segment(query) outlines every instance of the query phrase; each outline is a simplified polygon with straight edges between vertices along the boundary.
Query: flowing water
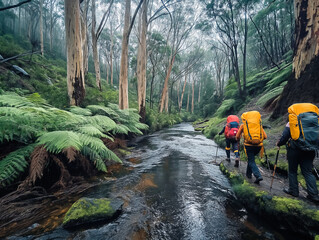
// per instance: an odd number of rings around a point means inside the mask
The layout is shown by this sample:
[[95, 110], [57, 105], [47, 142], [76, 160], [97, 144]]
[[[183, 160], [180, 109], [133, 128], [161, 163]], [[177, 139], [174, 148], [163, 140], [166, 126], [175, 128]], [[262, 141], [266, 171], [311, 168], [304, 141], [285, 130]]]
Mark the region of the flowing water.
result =
[[140, 138], [130, 157], [127, 173], [118, 175], [116, 180], [105, 180], [97, 187], [84, 196], [89, 197], [119, 197], [125, 201], [123, 213], [115, 220], [111, 222], [92, 226], [88, 228], [69, 231], [59, 227], [52, 231], [43, 234], [20, 237], [15, 236], [8, 239], [115, 239], [192, 239], [196, 240], [207, 239], [288, 239], [281, 234], [272, 230], [258, 217], [248, 214], [245, 209], [237, 203], [227, 179], [220, 171], [218, 166], [210, 163], [216, 156], [224, 158], [225, 154], [224, 150], [216, 148], [216, 144], [201, 134], [194, 131], [190, 124], [185, 123], [177, 125], [172, 128], [160, 131], [148, 136]]

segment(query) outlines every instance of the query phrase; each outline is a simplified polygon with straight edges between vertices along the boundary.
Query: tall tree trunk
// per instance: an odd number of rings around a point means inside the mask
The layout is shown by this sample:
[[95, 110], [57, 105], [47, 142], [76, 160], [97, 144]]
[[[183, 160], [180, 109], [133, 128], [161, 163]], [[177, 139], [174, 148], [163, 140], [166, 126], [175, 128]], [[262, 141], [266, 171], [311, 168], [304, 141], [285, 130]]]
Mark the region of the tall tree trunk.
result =
[[198, 103], [200, 103], [201, 99], [201, 81], [199, 84], [198, 97]]
[[165, 104], [165, 112], [168, 113], [169, 99], [169, 92], [167, 89], [166, 93]]
[[181, 80], [179, 79], [177, 86], [177, 101], [178, 107], [180, 104], [180, 94], [179, 96], [180, 88]]
[[245, 94], [246, 92], [246, 63], [247, 49], [247, 45], [248, 31], [247, 14], [247, 5], [245, 5], [245, 9], [244, 26], [244, 42], [243, 59], [243, 90]]
[[145, 117], [146, 111], [145, 107], [146, 91], [146, 60], [147, 56], [146, 45], [147, 23], [147, 16], [148, 0], [144, 0], [142, 7], [140, 26], [139, 31], [140, 29], [139, 40], [138, 52], [137, 69], [138, 93], [138, 99], [139, 113], [141, 117], [141, 122], [145, 123]]
[[50, 38], [50, 52], [52, 52], [53, 35], [53, 0], [50, 0], [50, 32], [49, 30]]
[[179, 107], [179, 112], [180, 112], [182, 108], [183, 98], [186, 86], [187, 78], [187, 73], [185, 76], [185, 79], [182, 92], [181, 95], [181, 97]]
[[190, 86], [188, 86], [188, 90], [187, 103], [186, 111], [188, 112], [189, 111], [189, 107], [190, 93]]
[[319, 0], [295, 0], [295, 41], [293, 65], [293, 74], [286, 85], [273, 113], [271, 117], [275, 118], [287, 113], [287, 108], [292, 104], [298, 102], [308, 102], [319, 103], [319, 98], [318, 90], [319, 88], [319, 77], [318, 73], [319, 59], [319, 13], [318, 15], [319, 4]]
[[191, 109], [191, 113], [195, 112], [194, 111], [194, 102], [195, 94], [194, 96], [195, 91], [194, 88], [195, 88], [194, 84], [195, 86], [195, 80], [193, 80], [192, 85], [192, 100]]
[[112, 25], [110, 20], [110, 25], [111, 39], [110, 54], [110, 81], [112, 87], [113, 85], [113, 47], [114, 43], [113, 34], [113, 30]]
[[43, 0], [40, 0], [39, 5], [40, 3], [40, 24], [39, 22], [40, 26], [40, 38], [41, 52], [42, 57], [44, 54], [44, 49], [43, 34]]
[[98, 49], [98, 42], [96, 31], [96, 15], [95, 0], [92, 0], [92, 4], [91, 8], [92, 14], [92, 27], [91, 31], [92, 39], [93, 57], [95, 70], [96, 76], [96, 84], [100, 91], [101, 89], [102, 91], [101, 84], [100, 67]]
[[120, 109], [125, 109], [129, 108], [128, 95], [128, 52], [129, 34], [130, 20], [131, 4], [131, 0], [126, 0], [125, 7], [124, 25], [123, 32], [122, 44], [121, 59], [120, 71], [119, 88], [119, 105]]
[[176, 52], [174, 52], [172, 57], [169, 63], [168, 69], [164, 83], [164, 86], [162, 90], [161, 98], [160, 103], [160, 107], [159, 112], [162, 113], [164, 108], [165, 100], [166, 95], [167, 97], [168, 88], [168, 84], [169, 80], [173, 65], [175, 60]]
[[81, 39], [80, 16], [80, 10], [79, 1], [69, 0], [65, 0], [65, 24], [66, 34], [67, 56], [67, 81], [68, 93], [70, 101], [70, 105], [74, 105], [79, 106], [85, 95], [85, 88], [83, 67], [82, 44]]
[[88, 73], [88, 60], [89, 54], [88, 37], [87, 22], [88, 4], [88, 0], [84, 0], [84, 5], [81, 17], [81, 25], [82, 41], [83, 59], [84, 77], [86, 77]]

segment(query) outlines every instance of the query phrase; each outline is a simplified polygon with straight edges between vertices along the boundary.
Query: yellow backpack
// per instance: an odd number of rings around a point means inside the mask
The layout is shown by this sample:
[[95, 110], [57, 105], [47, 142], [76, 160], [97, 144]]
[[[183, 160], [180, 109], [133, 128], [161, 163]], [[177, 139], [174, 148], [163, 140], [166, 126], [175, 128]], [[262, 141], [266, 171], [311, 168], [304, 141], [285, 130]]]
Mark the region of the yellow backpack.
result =
[[257, 145], [258, 145], [263, 142], [264, 139], [263, 132], [261, 117], [260, 113], [257, 111], [249, 111], [251, 112], [246, 112], [241, 115], [241, 117], [243, 124], [244, 136], [245, 142], [250, 144]]
[[308, 151], [315, 150], [319, 148], [319, 126], [318, 119], [319, 111], [317, 106], [313, 104], [309, 103], [298, 103], [292, 105], [288, 108], [290, 129], [291, 137], [294, 141], [293, 145], [294, 144], [299, 148], [303, 150]]

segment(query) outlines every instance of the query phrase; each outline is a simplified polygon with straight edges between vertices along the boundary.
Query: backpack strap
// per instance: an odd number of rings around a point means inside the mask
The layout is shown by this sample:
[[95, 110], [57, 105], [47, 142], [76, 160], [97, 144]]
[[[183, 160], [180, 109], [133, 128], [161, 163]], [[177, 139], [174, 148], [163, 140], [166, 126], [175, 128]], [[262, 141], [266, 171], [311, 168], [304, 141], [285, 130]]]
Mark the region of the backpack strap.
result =
[[302, 134], [304, 141], [305, 139], [304, 133], [303, 129], [300, 115], [297, 116], [298, 120], [299, 127], [300, 133]]
[[248, 121], [246, 119], [246, 123], [248, 134], [251, 140], [252, 140], [252, 137], [250, 133], [248, 125]]

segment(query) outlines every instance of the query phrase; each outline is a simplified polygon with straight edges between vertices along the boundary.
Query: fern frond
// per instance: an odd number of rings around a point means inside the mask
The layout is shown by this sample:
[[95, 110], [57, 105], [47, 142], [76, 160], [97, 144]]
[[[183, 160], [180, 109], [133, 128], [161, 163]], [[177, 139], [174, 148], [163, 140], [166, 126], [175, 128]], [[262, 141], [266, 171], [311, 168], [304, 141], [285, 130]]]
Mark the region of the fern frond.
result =
[[146, 130], [150, 127], [146, 124], [142, 123], [139, 122], [135, 124], [135, 127], [141, 130]]
[[78, 128], [80, 133], [81, 133], [94, 137], [107, 137], [107, 135], [105, 135], [102, 131], [104, 130], [96, 124], [97, 125], [93, 125], [89, 124], [91, 125], [85, 125]]
[[6, 186], [14, 181], [19, 175], [21, 173], [25, 171], [29, 164], [28, 164], [27, 160], [30, 156], [31, 152], [34, 150], [35, 146], [34, 144], [24, 147], [19, 149], [9, 154], [4, 158], [0, 161], [0, 185], [5, 186]]
[[77, 155], [78, 155], [78, 151], [75, 148], [71, 147], [70, 148], [64, 149], [63, 152], [66, 156], [70, 163], [71, 162], [75, 160]]
[[91, 110], [87, 108], [83, 108], [75, 106], [73, 106], [70, 108], [70, 112], [74, 114], [86, 116], [92, 116], [92, 114]]
[[[84, 149], [84, 145], [92, 150], [103, 159], [111, 160], [122, 163], [122, 161], [117, 157], [118, 156], [106, 147], [101, 139], [92, 137], [85, 135], [81, 134], [80, 137], [81, 143], [82, 141], [83, 146], [82, 150]], [[86, 155], [85, 152], [82, 151], [83, 154]], [[90, 159], [93, 160], [95, 159]]]
[[38, 145], [44, 145], [47, 151], [51, 152], [52, 153], [59, 153], [63, 151], [65, 149], [72, 147], [77, 150], [81, 150], [82, 144], [79, 138], [79, 134], [71, 131], [54, 131], [52, 132], [46, 133], [41, 136], [38, 140]]
[[126, 126], [121, 124], [117, 124], [116, 127], [113, 128], [112, 133], [115, 134], [129, 134], [127, 133], [131, 130]]
[[87, 146], [84, 146], [82, 149], [82, 154], [87, 157], [92, 161], [94, 162], [94, 164], [99, 171], [101, 171], [106, 172], [107, 170], [106, 166], [103, 160], [102, 159], [94, 150]]
[[131, 132], [138, 135], [143, 135], [143, 133], [137, 128], [133, 125], [129, 125], [128, 128], [130, 129], [130, 133]]
[[106, 116], [98, 115], [94, 115], [96, 116], [88, 117], [88, 122], [95, 124], [98, 124], [101, 128], [102, 126], [103, 130], [107, 132], [111, 130], [115, 127], [116, 127], [116, 123], [113, 120]]
[[14, 93], [5, 93], [7, 94], [0, 95], [0, 106], [20, 107], [27, 106], [35, 106], [34, 104], [27, 100], [29, 99], [22, 97]]
[[119, 117], [119, 115], [111, 108], [103, 106], [97, 105], [90, 105], [86, 107], [91, 110], [94, 115], [105, 115], [113, 119], [118, 119]]
[[31, 155], [31, 160], [29, 174], [30, 179], [34, 185], [37, 179], [41, 179], [43, 175], [43, 171], [46, 163], [49, 158], [49, 155], [47, 151], [44, 147], [45, 146], [37, 146], [34, 150]]

